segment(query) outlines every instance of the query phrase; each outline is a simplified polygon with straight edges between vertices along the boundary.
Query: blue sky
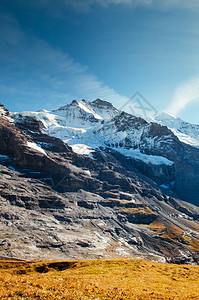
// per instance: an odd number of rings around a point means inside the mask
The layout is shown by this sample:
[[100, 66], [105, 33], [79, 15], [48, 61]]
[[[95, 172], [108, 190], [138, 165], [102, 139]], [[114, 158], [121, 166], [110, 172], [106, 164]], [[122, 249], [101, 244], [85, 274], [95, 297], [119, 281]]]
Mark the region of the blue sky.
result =
[[139, 91], [158, 112], [165, 111], [178, 116], [192, 123], [199, 123], [199, 1], [193, 0], [93, 0], [37, 0], [28, 2], [24, 0], [0, 0], [0, 101], [12, 111], [33, 110], [44, 108], [50, 110], [69, 103], [74, 99], [79, 100], [83, 99], [92, 100], [100, 98], [110, 101], [118, 108], [122, 107], [135, 92]]

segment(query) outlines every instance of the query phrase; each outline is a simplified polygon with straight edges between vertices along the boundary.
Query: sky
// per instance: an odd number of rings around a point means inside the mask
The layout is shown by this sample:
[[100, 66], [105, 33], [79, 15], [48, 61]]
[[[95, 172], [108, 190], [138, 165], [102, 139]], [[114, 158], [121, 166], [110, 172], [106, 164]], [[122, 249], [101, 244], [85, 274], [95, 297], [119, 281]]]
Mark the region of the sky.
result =
[[[18, 111], [46, 109], [51, 110], [70, 103], [74, 99], [92, 101], [99, 98], [109, 101], [118, 108], [126, 108], [132, 105], [134, 112], [137, 113], [135, 102], [141, 100], [155, 115], [164, 111], [190, 122], [199, 124], [199, 0], [70, 0], [0, 0], [0, 100], [10, 111]], [[138, 99], [132, 97], [138, 91]]]

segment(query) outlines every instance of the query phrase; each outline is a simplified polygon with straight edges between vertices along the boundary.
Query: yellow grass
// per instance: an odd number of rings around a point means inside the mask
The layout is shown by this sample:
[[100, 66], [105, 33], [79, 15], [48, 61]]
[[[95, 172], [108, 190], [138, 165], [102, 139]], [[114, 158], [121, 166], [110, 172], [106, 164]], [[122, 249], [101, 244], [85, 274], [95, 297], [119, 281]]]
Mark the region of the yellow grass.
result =
[[[164, 224], [157, 218], [147, 227], [151, 230], [156, 234], [157, 234], [163, 237], [172, 239], [174, 240], [180, 238], [185, 240], [188, 244], [187, 246], [195, 251], [199, 252], [199, 242], [193, 237], [195, 236], [191, 237], [185, 234], [184, 231], [177, 226], [169, 222], [165, 222], [165, 224]], [[196, 225], [195, 228], [197, 228], [198, 229]]]
[[178, 237], [183, 237], [184, 231], [177, 226], [171, 223], [167, 222], [166, 228], [167, 227], [163, 235], [161, 236], [166, 237], [173, 239], [180, 238]]
[[190, 248], [192, 248], [194, 250], [199, 252], [199, 242], [196, 240], [192, 238], [191, 240], [191, 244]]
[[144, 299], [177, 299], [181, 300], [186, 299], [199, 299], [199, 266], [175, 265], [155, 263], [141, 260], [132, 260], [123, 259], [119, 260], [103, 260], [89, 261], [67, 262], [34, 262], [30, 263], [12, 262], [0, 262], [0, 299], [91, 299]]
[[124, 207], [117, 207], [116, 205], [115, 209], [120, 211], [121, 212], [126, 212], [131, 213], [137, 215], [135, 214], [151, 215], [155, 215], [149, 208], [145, 206], [145, 207], [128, 208]]
[[149, 227], [153, 232], [157, 234], [160, 234], [165, 233], [163, 232], [167, 229], [166, 228], [158, 218], [157, 217], [154, 221]]

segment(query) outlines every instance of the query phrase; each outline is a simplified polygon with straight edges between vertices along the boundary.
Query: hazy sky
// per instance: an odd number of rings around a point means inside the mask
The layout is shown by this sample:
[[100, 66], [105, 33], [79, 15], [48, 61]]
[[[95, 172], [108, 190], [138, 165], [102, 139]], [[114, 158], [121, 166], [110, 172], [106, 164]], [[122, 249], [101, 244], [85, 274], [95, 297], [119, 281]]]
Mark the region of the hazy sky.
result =
[[32, 1], [22, 0], [0, 0], [0, 101], [12, 111], [33, 110], [44, 108], [50, 110], [69, 103], [74, 99], [79, 100], [83, 99], [92, 100], [99, 98], [110, 101], [119, 108], [138, 90], [158, 112], [167, 111], [193, 123], [199, 123], [199, 0], [78, 0], [36, 0]]

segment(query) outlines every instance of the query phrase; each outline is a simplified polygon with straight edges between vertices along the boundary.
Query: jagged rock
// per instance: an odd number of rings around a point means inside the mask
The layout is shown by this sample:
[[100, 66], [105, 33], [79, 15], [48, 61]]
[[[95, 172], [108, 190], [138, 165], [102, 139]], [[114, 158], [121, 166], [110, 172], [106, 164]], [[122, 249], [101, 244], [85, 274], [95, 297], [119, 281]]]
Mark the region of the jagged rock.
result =
[[[160, 181], [177, 180], [178, 172], [186, 163], [188, 170], [194, 163], [189, 159], [197, 159], [198, 152], [180, 142], [169, 129], [160, 125], [149, 124], [144, 120], [119, 112], [108, 102], [98, 99], [92, 103], [89, 114], [84, 119], [86, 113], [82, 105], [89, 109], [89, 102], [82, 100], [81, 105], [77, 101], [58, 110], [61, 116], [56, 122], [64, 123], [65, 114], [70, 119], [78, 114], [84, 127], [92, 123], [99, 124], [103, 130], [108, 129], [113, 122], [107, 120], [108, 116], [114, 119], [114, 124], [119, 130], [120, 134], [127, 128], [142, 132], [139, 142], [143, 147], [143, 151], [157, 155], [171, 149], [163, 156], [176, 161], [174, 165], [151, 165], [131, 163], [124, 155], [104, 144], [89, 156], [75, 153], [72, 148], [58, 138], [48, 135], [48, 130], [38, 116], [47, 116], [48, 112], [43, 111], [37, 112], [35, 116], [16, 115], [15, 125], [4, 117], [0, 118], [0, 233], [1, 257], [12, 257], [22, 259], [62, 259], [105, 258], [126, 256], [131, 257], [141, 257], [159, 261], [181, 263], [198, 263], [199, 243], [199, 208], [189, 203], [181, 201], [173, 191], [165, 193], [159, 186]], [[146, 140], [152, 137], [158, 140], [148, 146]], [[133, 145], [133, 141], [129, 138], [124, 146], [129, 147]], [[124, 125], [127, 116], [128, 124]], [[121, 120], [115, 115], [121, 115]], [[172, 143], [167, 145], [170, 138]], [[157, 148], [158, 143], [162, 146]]]
[[8, 109], [6, 109], [4, 105], [0, 103], [0, 116], [3, 117], [10, 117], [10, 113]]

